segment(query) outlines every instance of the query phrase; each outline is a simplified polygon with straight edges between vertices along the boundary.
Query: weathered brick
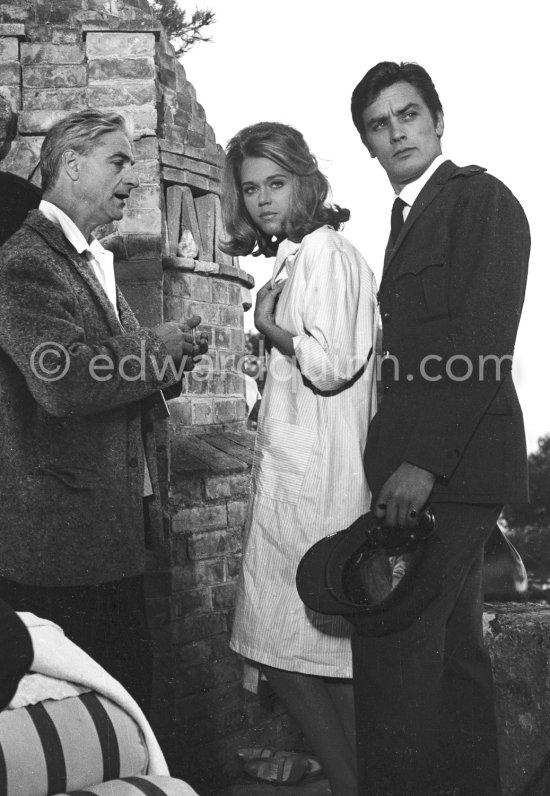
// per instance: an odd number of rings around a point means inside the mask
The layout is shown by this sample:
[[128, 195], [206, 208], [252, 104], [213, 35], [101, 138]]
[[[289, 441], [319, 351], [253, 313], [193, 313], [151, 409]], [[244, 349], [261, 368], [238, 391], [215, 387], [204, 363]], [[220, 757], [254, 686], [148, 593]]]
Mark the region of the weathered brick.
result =
[[0, 61], [0, 85], [19, 85], [20, 81], [20, 64], [16, 61]]
[[160, 205], [160, 187], [157, 185], [140, 185], [131, 192], [128, 202], [128, 207], [134, 209], [159, 209]]
[[85, 93], [77, 88], [59, 88], [55, 89], [23, 89], [23, 106], [26, 111], [36, 111], [63, 110], [69, 112], [80, 110], [87, 107]]
[[[242, 664], [233, 656], [224, 658], [213, 663], [205, 663], [195, 666], [177, 668], [176, 679], [178, 686], [176, 693], [176, 699], [198, 693], [210, 692], [213, 687], [233, 683], [239, 683], [242, 676]], [[242, 705], [239, 700], [232, 709], [224, 711], [226, 716], [231, 715], [231, 724], [234, 724], [236, 711], [242, 711]], [[228, 726], [227, 717], [223, 723]], [[221, 709], [218, 704], [218, 714]]]
[[225, 610], [232, 611], [235, 605], [236, 589], [236, 583], [229, 583], [225, 585], [216, 587], [212, 589], [211, 596], [214, 610]]
[[187, 617], [173, 623], [172, 627], [173, 635], [173, 640], [175, 644], [186, 643], [216, 635], [227, 631], [227, 616], [223, 613], [209, 613], [207, 614], [191, 617]]
[[182, 565], [173, 570], [173, 588], [175, 593], [181, 590], [201, 585], [213, 585], [225, 582], [225, 568], [223, 560], [204, 560], [193, 562], [189, 562], [186, 550], [187, 550], [186, 537], [180, 535], [173, 538], [174, 549], [176, 564]]
[[80, 44], [82, 36], [79, 30], [63, 27], [44, 25], [43, 28], [51, 28], [51, 38], [52, 44], [57, 45]]
[[121, 108], [117, 106], [107, 106], [103, 109], [113, 111], [122, 112], [130, 119], [134, 127], [135, 133], [151, 135], [156, 131], [157, 121], [157, 112], [155, 107], [151, 104], [139, 105], [134, 105], [130, 104]]
[[103, 85], [95, 85], [88, 87], [86, 93], [89, 107], [117, 107], [121, 108], [132, 105], [153, 105], [155, 101], [155, 89], [153, 80], [125, 84], [119, 83]]
[[203, 147], [205, 144], [205, 137], [204, 133], [197, 132], [193, 130], [188, 130], [187, 141], [191, 146], [198, 147]]
[[189, 171], [195, 174], [199, 174], [214, 180], [219, 180], [221, 176], [220, 168], [216, 165], [210, 164], [202, 160], [198, 160], [186, 157], [182, 154], [178, 154], [170, 152], [163, 152], [161, 159], [163, 164], [170, 167]]
[[[203, 495], [202, 480], [198, 478], [179, 478], [174, 472], [170, 486], [170, 496], [175, 506], [180, 507], [190, 507], [195, 506], [202, 501]], [[189, 423], [186, 425], [191, 425], [191, 416], [189, 412]]]
[[158, 161], [155, 159], [144, 159], [142, 160], [137, 160], [134, 169], [139, 179], [140, 183], [149, 184], [156, 184], [159, 180], [159, 172]]
[[244, 395], [245, 388], [244, 375], [243, 373], [238, 372], [228, 374], [226, 385], [228, 395], [236, 395], [240, 396]]
[[213, 414], [212, 399], [193, 399], [193, 425], [199, 426], [212, 423]]
[[129, 80], [144, 80], [155, 77], [154, 59], [151, 57], [141, 57], [124, 60], [114, 58], [101, 58], [90, 60], [88, 66], [88, 73], [90, 83], [118, 80], [128, 81]]
[[171, 421], [172, 425], [191, 425], [192, 421], [192, 417], [191, 404], [189, 399], [181, 397], [170, 401], [169, 406], [171, 414]]
[[224, 328], [216, 328], [214, 334], [214, 343], [215, 347], [221, 349], [226, 348], [230, 348], [231, 342], [231, 333], [230, 329]]
[[147, 599], [146, 602], [147, 616], [150, 624], [159, 627], [169, 625], [172, 618], [171, 604], [171, 598], [166, 596], [167, 597], [152, 597]]
[[18, 62], [19, 56], [19, 46], [18, 39], [14, 37], [0, 37], [0, 61], [3, 62], [7, 61]]
[[235, 327], [242, 327], [243, 323], [243, 310], [241, 307], [221, 306], [219, 313], [221, 323]]
[[218, 306], [207, 303], [183, 298], [186, 316], [199, 315], [204, 323], [215, 324], [218, 322]]
[[184, 316], [184, 301], [182, 298], [173, 296], [165, 296], [164, 301], [164, 312], [165, 320], [171, 320], [178, 319]]
[[242, 353], [244, 350], [245, 338], [243, 329], [231, 329], [231, 348], [237, 353]]
[[177, 272], [171, 275], [171, 288], [174, 295], [179, 296], [192, 298], [200, 301], [211, 302], [211, 287], [210, 280], [204, 276], [181, 272]]
[[133, 143], [134, 155], [138, 160], [149, 160], [156, 159], [158, 155], [159, 145], [159, 140], [154, 134], [149, 136], [144, 136]]
[[[239, 501], [232, 501], [227, 503], [228, 519], [229, 526], [235, 526], [244, 524], [247, 512], [247, 502]], [[233, 552], [238, 552], [235, 549]]]
[[225, 560], [225, 580], [231, 580], [236, 578], [239, 576], [241, 563], [241, 556], [228, 556]]
[[238, 473], [225, 476], [216, 476], [206, 477], [204, 480], [205, 496], [207, 500], [215, 500], [242, 495], [248, 495], [250, 487], [250, 477], [249, 473]]
[[227, 638], [223, 635], [207, 639], [193, 642], [189, 644], [178, 647], [175, 651], [176, 659], [175, 665], [177, 671], [181, 671], [193, 666], [199, 665], [208, 662], [215, 662], [228, 656]]
[[227, 395], [227, 390], [226, 373], [222, 371], [213, 371], [210, 382], [210, 391], [215, 395]]
[[68, 88], [86, 85], [86, 67], [83, 65], [28, 65], [23, 67], [22, 72], [22, 78], [23, 86], [29, 88]]
[[[229, 352], [223, 350], [218, 352], [218, 365], [220, 370], [233, 371], [237, 368], [239, 356], [231, 351]], [[222, 347], [229, 347], [230, 335], [228, 334], [224, 338], [227, 344]]]
[[220, 304], [230, 304], [229, 291], [229, 284], [222, 280], [216, 279], [212, 279], [212, 300]]
[[7, 86], [0, 86], [0, 95], [4, 97], [9, 102], [14, 113], [19, 113], [21, 106], [21, 90], [19, 85], [13, 85]]
[[233, 554], [241, 551], [241, 541], [240, 534], [233, 531], [221, 530], [223, 531], [213, 531], [206, 533], [198, 533], [191, 535], [188, 539], [188, 545], [189, 557], [192, 561], [218, 557], [227, 554]]
[[22, 43], [20, 46], [20, 56], [22, 64], [83, 64], [85, 61], [85, 56], [83, 48], [78, 45], [69, 45], [46, 43]]
[[15, 173], [24, 178], [28, 179], [35, 169], [38, 162], [43, 137], [24, 136], [16, 139], [12, 144], [9, 152], [3, 161], [3, 165], [6, 170]]
[[210, 588], [204, 587], [197, 588], [179, 592], [172, 597], [173, 619], [178, 619], [211, 611], [213, 607], [212, 600], [212, 592]]
[[209, 383], [209, 373], [198, 373], [194, 370], [187, 378], [187, 385], [188, 393], [194, 395], [207, 395], [212, 392]]
[[234, 399], [215, 398], [213, 402], [213, 419], [215, 423], [224, 423], [234, 421], [236, 416], [236, 403]]
[[[5, 23], [0, 24], [0, 36], [11, 37], [25, 38], [26, 34], [25, 25], [20, 23]], [[18, 9], [12, 5], [11, 9], [17, 13], [22, 13], [25, 20], [27, 17], [24, 13], [23, 9]]]
[[148, 259], [157, 260], [161, 255], [161, 243], [158, 235], [129, 234], [124, 237], [128, 259]]
[[174, 516], [172, 520], [172, 528], [174, 533], [179, 533], [208, 528], [224, 528], [227, 524], [227, 510], [225, 504], [218, 506], [205, 506], [186, 509], [180, 509]]
[[237, 399], [236, 403], [235, 416], [235, 421], [243, 421], [248, 417], [248, 412], [246, 404], [244, 397], [240, 399]]
[[128, 208], [121, 220], [117, 222], [117, 227], [120, 233], [125, 234], [138, 233], [145, 234], [143, 233], [160, 235], [161, 227], [161, 213], [160, 208], [143, 210]]
[[131, 57], [141, 56], [154, 57], [155, 38], [153, 33], [139, 32], [117, 32], [107, 33], [103, 31], [99, 33], [88, 33], [86, 40], [86, 51], [88, 59], [110, 57], [114, 54], [118, 57]]
[[27, 111], [23, 110], [20, 115], [19, 120], [19, 132], [22, 134], [30, 134], [45, 133], [53, 124], [62, 119], [67, 115], [67, 111], [55, 110], [48, 111], [44, 110], [32, 111]]

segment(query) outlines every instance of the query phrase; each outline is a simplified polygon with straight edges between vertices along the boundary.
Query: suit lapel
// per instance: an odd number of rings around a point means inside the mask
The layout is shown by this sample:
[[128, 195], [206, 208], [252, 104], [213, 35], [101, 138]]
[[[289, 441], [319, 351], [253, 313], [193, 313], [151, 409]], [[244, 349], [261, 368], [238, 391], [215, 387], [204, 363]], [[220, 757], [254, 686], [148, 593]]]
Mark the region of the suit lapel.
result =
[[124, 331], [124, 326], [117, 316], [112, 304], [95, 275], [87, 258], [84, 254], [80, 255], [66, 239], [61, 229], [47, 219], [38, 211], [33, 211], [28, 217], [26, 222], [45, 239], [48, 244], [59, 254], [68, 260], [70, 264], [78, 273], [90, 290], [103, 311], [105, 315], [112, 333], [117, 335]]
[[385, 252], [383, 276], [382, 280], [386, 277], [387, 273], [390, 269], [396, 255], [407, 236], [407, 234], [418, 218], [431, 203], [457, 168], [452, 161], [447, 160], [437, 169], [428, 181], [414, 202], [396, 241], [393, 248], [388, 247]]

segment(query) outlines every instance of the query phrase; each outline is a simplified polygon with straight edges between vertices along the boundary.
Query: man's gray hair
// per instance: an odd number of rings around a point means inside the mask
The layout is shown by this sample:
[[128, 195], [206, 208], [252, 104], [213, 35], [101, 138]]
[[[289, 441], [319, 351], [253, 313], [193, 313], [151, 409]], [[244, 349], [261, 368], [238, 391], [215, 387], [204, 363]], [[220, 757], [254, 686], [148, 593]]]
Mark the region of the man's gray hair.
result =
[[46, 134], [42, 146], [40, 158], [40, 163], [42, 179], [42, 187], [44, 191], [54, 185], [59, 173], [62, 155], [70, 149], [86, 156], [94, 146], [98, 138], [112, 132], [121, 131], [132, 141], [132, 132], [129, 120], [121, 114], [116, 112], [105, 112], [94, 109], [88, 109], [83, 111], [72, 113], [53, 125]]

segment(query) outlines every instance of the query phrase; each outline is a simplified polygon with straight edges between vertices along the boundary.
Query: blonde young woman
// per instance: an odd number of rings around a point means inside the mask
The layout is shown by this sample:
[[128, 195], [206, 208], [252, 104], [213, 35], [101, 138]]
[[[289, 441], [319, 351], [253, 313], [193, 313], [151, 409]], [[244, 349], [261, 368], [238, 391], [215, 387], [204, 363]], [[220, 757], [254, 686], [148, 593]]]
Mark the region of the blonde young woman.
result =
[[329, 187], [300, 132], [280, 123], [260, 123], [244, 129], [229, 142], [225, 170], [224, 215], [228, 236], [223, 248], [230, 254], [275, 257], [273, 277], [257, 294], [254, 324], [272, 346], [259, 419], [251, 495], [231, 647], [258, 664], [312, 746], [330, 782], [333, 796], [357, 796], [350, 628], [344, 619], [314, 614], [301, 603], [295, 585], [296, 568], [304, 552], [319, 539], [345, 527], [369, 509], [370, 496], [363, 469], [362, 457], [368, 425], [375, 408], [374, 344], [377, 325], [376, 290], [373, 276], [361, 254], [337, 231], [350, 212], [326, 203]]

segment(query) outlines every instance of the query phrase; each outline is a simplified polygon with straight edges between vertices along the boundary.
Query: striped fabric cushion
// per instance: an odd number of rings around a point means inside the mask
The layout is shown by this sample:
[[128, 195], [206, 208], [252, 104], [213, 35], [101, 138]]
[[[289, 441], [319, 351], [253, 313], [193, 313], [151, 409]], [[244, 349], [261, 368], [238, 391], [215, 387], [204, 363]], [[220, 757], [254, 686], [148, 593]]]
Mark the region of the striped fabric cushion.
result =
[[60, 794], [57, 796], [197, 796], [195, 791], [188, 785], [182, 781], [166, 776], [135, 776], [97, 785], [85, 790], [72, 791], [68, 794]]
[[128, 714], [107, 699], [92, 692], [58, 701], [50, 700], [0, 713], [0, 796], [48, 796], [86, 788], [97, 783], [146, 773], [148, 761], [147, 751], [138, 727]]

